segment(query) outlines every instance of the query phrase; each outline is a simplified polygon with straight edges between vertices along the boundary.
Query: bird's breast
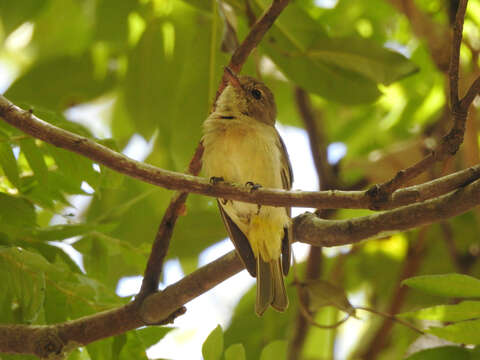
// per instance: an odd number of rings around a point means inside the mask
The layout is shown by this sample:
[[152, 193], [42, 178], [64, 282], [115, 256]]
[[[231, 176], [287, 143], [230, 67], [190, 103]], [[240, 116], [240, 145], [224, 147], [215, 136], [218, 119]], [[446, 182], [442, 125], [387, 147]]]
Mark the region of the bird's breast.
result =
[[205, 131], [203, 143], [205, 149], [203, 157], [204, 168], [207, 176], [223, 177], [225, 181], [243, 184], [250, 181], [266, 187], [282, 188], [281, 171], [281, 156], [277, 144], [276, 132], [274, 128], [256, 121], [247, 117], [226, 120], [214, 118], [207, 119], [204, 126]]

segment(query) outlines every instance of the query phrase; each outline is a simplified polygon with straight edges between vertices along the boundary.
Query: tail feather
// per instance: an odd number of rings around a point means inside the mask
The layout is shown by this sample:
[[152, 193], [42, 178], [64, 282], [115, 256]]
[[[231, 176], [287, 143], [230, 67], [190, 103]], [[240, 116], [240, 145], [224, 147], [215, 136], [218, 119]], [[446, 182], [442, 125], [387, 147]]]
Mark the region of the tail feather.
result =
[[263, 261], [259, 255], [257, 261], [257, 291], [255, 311], [258, 316], [261, 316], [272, 302], [274, 297], [274, 292], [272, 280], [272, 275], [269, 263]]
[[283, 278], [281, 261], [280, 259], [269, 262], [264, 262], [259, 255], [257, 259], [257, 294], [255, 310], [258, 316], [262, 316], [270, 304], [278, 311], [285, 311], [288, 306], [288, 299], [285, 288]]
[[282, 263], [279, 258], [278, 261], [274, 261], [270, 262], [270, 266], [272, 274], [273, 290], [274, 295], [273, 296], [272, 307], [279, 311], [284, 312], [287, 308], [289, 303], [284, 283], [282, 268]]

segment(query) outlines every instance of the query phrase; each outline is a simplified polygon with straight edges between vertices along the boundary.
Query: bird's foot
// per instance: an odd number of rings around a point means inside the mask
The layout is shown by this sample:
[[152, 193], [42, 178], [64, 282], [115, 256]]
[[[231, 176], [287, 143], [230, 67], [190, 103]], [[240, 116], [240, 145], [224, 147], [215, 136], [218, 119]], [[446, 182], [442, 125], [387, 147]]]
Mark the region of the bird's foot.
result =
[[249, 181], [247, 182], [246, 182], [245, 186], [249, 188], [251, 193], [252, 192], [255, 191], [261, 188], [262, 186], [263, 185], [256, 183], [251, 182], [253, 181]]
[[[246, 182], [245, 186], [249, 188], [251, 193], [261, 188], [263, 186], [257, 183], [254, 183], [250, 181], [249, 181], [247, 182]], [[261, 206], [259, 203], [257, 206], [257, 210], [256, 215], [259, 215], [261, 210]]]
[[221, 182], [224, 182], [224, 178], [222, 177], [220, 177], [212, 176], [209, 181], [210, 181], [210, 184], [215, 185]]

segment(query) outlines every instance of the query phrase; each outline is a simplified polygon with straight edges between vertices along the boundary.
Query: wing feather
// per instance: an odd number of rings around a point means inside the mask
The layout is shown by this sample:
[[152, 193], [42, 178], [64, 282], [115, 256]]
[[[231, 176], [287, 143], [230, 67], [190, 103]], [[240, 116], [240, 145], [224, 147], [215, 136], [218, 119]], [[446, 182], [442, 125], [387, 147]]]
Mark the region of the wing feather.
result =
[[249, 242], [245, 235], [243, 233], [228, 215], [222, 207], [219, 201], [217, 201], [218, 206], [225, 226], [230, 238], [233, 243], [240, 258], [244, 264], [251, 276], [256, 277], [256, 260]]

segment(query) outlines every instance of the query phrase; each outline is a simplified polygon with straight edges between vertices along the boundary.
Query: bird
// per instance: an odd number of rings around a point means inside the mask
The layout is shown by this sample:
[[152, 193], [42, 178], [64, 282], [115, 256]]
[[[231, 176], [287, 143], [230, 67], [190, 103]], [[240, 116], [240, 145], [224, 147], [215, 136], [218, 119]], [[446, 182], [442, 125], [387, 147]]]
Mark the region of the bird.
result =
[[[237, 75], [227, 66], [224, 73], [229, 82], [217, 100], [215, 109], [203, 123], [203, 167], [206, 175], [214, 183], [221, 181], [249, 186], [253, 192], [261, 186], [289, 190], [293, 181], [293, 174], [286, 147], [275, 126], [277, 112], [273, 94], [264, 83], [252, 77]], [[289, 207], [276, 207], [223, 199], [216, 199], [225, 226], [239, 256], [249, 273], [257, 279], [255, 313], [261, 317], [270, 305], [278, 311], [285, 311], [289, 304], [283, 277], [287, 275], [290, 267], [292, 238], [291, 211]]]

